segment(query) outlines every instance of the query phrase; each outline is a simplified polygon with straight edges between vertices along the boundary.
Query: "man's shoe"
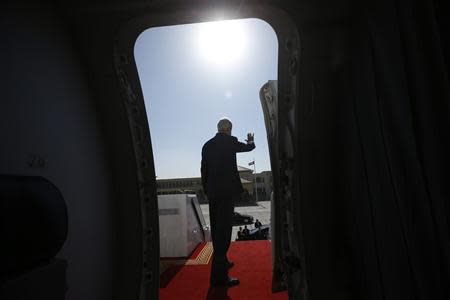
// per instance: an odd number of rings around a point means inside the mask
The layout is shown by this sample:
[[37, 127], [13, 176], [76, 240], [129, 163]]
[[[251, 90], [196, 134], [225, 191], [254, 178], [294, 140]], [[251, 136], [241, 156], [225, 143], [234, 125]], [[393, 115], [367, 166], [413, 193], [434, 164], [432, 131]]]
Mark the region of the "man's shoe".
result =
[[211, 286], [227, 286], [229, 287], [234, 286], [240, 284], [240, 283], [239, 279], [231, 277], [228, 277], [225, 281], [221, 281], [213, 282], [212, 281]]
[[227, 264], [227, 268], [229, 269], [233, 267], [234, 266], [234, 262], [230, 261], [228, 261]]
[[239, 279], [237, 278], [229, 277], [227, 282], [226, 282], [228, 287], [229, 285], [230, 287], [232, 286], [239, 285], [240, 283]]

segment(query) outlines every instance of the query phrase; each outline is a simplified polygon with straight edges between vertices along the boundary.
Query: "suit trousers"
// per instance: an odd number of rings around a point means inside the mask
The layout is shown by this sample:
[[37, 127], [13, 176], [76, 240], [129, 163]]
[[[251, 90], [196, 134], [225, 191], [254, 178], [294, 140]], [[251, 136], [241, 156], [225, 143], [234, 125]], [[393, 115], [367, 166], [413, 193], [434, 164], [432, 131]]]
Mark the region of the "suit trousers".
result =
[[208, 196], [209, 204], [210, 221], [211, 227], [211, 232], [213, 247], [212, 265], [210, 279], [211, 284], [224, 281], [228, 279], [228, 260], [226, 255], [230, 245], [232, 229], [232, 222], [235, 202], [239, 197], [239, 195], [225, 194], [220, 195]]

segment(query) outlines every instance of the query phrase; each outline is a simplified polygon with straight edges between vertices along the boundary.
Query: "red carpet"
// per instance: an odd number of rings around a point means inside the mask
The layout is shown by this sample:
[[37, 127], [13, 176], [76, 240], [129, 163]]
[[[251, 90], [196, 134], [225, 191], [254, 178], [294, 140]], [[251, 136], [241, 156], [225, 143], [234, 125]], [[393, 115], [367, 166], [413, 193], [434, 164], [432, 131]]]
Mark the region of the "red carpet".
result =
[[[171, 299], [177, 300], [186, 299], [205, 299], [212, 300], [233, 299], [237, 300], [246, 299], [250, 300], [281, 299], [288, 299], [287, 292], [273, 293], [271, 291], [272, 270], [271, 263], [271, 246], [269, 241], [263, 241], [250, 241], [232, 242], [228, 255], [229, 259], [233, 261], [235, 265], [229, 272], [230, 276], [236, 277], [240, 279], [241, 284], [230, 288], [209, 288], [209, 281], [211, 259], [210, 261], [203, 259], [204, 264], [199, 260], [199, 264], [194, 263], [182, 266], [174, 266], [168, 267], [161, 275], [161, 282], [165, 281], [160, 290], [160, 299], [166, 300]], [[203, 258], [207, 256], [205, 246], [194, 253], [203, 252]]]

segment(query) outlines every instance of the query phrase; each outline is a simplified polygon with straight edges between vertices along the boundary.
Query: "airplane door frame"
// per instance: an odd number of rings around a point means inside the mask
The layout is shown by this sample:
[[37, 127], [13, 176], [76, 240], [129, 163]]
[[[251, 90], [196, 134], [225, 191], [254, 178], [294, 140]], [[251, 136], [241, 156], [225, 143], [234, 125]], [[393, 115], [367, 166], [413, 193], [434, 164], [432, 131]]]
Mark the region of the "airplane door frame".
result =
[[[298, 70], [301, 50], [298, 30], [288, 13], [278, 8], [265, 5], [242, 5], [239, 10], [221, 9], [227, 19], [235, 19], [256, 18], [264, 20], [272, 26], [277, 34], [279, 46], [278, 69], [278, 89], [277, 114], [273, 116], [265, 114], [265, 120], [274, 119], [275, 131], [270, 134], [266, 123], [274, 188], [274, 210], [276, 234], [273, 290], [283, 286], [282, 278], [288, 278], [287, 285], [290, 297], [296, 298], [300, 295], [307, 300], [306, 268], [300, 224], [295, 217], [294, 212], [299, 200], [299, 174], [296, 160], [298, 149], [296, 134], [296, 108], [299, 96], [298, 87]], [[151, 27], [175, 25], [213, 21], [217, 11], [210, 9], [193, 8], [186, 6], [165, 14], [143, 13], [141, 17], [127, 21], [120, 29], [114, 44], [114, 64], [124, 109], [127, 116], [134, 150], [139, 190], [139, 199], [133, 199], [140, 202], [140, 211], [136, 211], [135, 216], [141, 220], [142, 228], [142, 236], [135, 242], [142, 244], [141, 258], [142, 268], [135, 271], [140, 273], [140, 284], [139, 299], [157, 299], [159, 292], [159, 223], [155, 173], [150, 134], [143, 96], [134, 57], [134, 46], [137, 38], [145, 30]]]

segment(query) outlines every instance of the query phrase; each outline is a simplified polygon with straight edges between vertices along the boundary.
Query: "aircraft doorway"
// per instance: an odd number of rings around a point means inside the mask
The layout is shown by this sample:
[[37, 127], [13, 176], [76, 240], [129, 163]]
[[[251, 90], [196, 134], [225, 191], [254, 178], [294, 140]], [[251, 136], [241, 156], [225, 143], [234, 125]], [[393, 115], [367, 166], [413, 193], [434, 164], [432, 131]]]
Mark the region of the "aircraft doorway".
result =
[[[233, 122], [232, 135], [243, 141], [249, 131], [255, 134], [256, 149], [251, 152], [237, 154], [238, 171], [244, 191], [236, 205], [231, 238], [236, 244], [232, 243], [229, 254], [237, 263], [229, 272], [240, 276], [241, 285], [229, 291], [228, 295], [238, 297], [245, 295], [262, 299], [272, 299], [271, 284], [270, 206], [273, 183], [264, 115], [260, 100], [260, 88], [270, 80], [276, 84], [277, 75], [278, 43], [277, 36], [269, 24], [259, 19], [232, 20], [150, 28], [142, 32], [137, 39], [134, 50], [135, 59], [143, 94], [151, 137], [156, 176], [159, 212], [160, 254], [160, 299], [168, 299], [181, 292], [184, 298], [199, 299], [200, 294], [207, 298], [218, 297], [209, 290], [209, 271], [212, 247], [209, 237], [210, 225], [208, 202], [201, 184], [200, 167], [202, 145], [217, 133], [216, 123], [220, 118], [227, 117]], [[265, 264], [266, 277], [260, 282], [250, 273]], [[287, 299], [287, 293], [277, 293], [273, 299]], [[252, 266], [245, 261], [254, 261]], [[245, 247], [249, 242], [253, 247]], [[191, 234], [198, 231], [202, 234]]]

